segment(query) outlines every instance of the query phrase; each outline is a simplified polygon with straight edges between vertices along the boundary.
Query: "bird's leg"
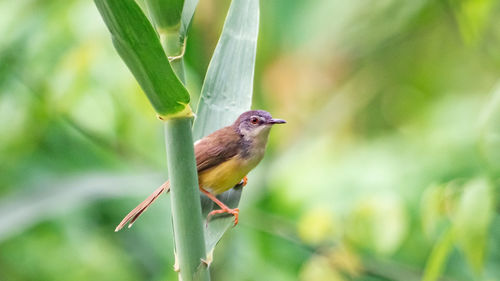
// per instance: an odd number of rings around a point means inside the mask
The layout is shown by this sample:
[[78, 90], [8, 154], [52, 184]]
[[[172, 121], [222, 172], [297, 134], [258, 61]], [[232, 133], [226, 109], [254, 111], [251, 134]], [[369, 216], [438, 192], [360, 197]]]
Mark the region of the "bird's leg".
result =
[[200, 186], [199, 190], [214, 202], [222, 209], [218, 210], [215, 210], [211, 211], [208, 215], [207, 220], [212, 216], [216, 214], [227, 213], [228, 213], [234, 216], [234, 225], [235, 227], [238, 223], [239, 210], [238, 208], [232, 209], [227, 206], [217, 198], [211, 193], [201, 187]]

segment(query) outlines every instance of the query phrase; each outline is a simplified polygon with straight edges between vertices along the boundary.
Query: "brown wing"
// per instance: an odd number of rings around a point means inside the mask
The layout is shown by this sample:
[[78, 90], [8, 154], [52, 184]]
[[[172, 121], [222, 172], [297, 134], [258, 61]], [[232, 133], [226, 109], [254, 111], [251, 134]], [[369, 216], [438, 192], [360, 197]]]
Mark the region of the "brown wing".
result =
[[230, 126], [216, 131], [201, 140], [195, 144], [195, 154], [198, 173], [226, 161], [237, 154], [239, 147], [240, 135]]
[[[215, 132], [196, 143], [195, 148], [195, 154], [198, 172], [205, 170], [226, 161], [238, 153], [240, 136], [235, 131], [232, 127], [226, 127]], [[130, 228], [134, 222], [158, 197], [162, 193], [169, 190], [170, 186], [169, 180], [167, 181], [127, 215], [116, 228], [115, 231], [118, 231], [128, 223]]]

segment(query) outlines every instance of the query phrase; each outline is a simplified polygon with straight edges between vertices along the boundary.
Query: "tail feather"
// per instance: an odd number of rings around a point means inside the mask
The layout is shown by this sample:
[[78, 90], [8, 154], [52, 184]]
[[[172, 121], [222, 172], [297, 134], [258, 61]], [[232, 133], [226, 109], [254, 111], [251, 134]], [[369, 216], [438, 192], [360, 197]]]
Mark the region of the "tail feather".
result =
[[169, 190], [170, 186], [170, 185], [169, 181], [167, 181], [158, 188], [147, 198], [136, 207], [130, 212], [129, 212], [115, 229], [115, 233], [121, 230], [127, 223], [129, 223], [128, 228], [130, 228], [137, 219], [162, 193]]

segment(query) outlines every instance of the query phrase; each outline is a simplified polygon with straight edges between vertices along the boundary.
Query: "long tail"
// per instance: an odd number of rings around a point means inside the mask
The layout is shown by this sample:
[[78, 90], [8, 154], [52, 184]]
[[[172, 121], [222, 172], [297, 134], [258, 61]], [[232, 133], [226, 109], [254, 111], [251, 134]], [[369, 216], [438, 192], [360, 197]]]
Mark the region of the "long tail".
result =
[[123, 228], [127, 223], [129, 223], [128, 228], [132, 227], [133, 224], [137, 219], [162, 193], [169, 190], [170, 186], [170, 183], [171, 182], [167, 181], [164, 183], [158, 188], [147, 198], [131, 211], [129, 212], [115, 229], [115, 232], [117, 232]]

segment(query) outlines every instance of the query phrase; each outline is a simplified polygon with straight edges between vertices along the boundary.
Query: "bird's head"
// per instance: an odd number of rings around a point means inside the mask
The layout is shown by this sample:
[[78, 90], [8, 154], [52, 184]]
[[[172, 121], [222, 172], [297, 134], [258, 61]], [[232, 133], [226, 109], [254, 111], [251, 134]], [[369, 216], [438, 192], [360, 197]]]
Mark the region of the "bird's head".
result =
[[270, 129], [273, 125], [286, 123], [286, 121], [281, 119], [273, 119], [270, 113], [262, 110], [252, 110], [243, 113], [240, 115], [233, 125], [238, 132], [245, 138], [250, 139], [259, 139], [263, 138], [267, 139]]

